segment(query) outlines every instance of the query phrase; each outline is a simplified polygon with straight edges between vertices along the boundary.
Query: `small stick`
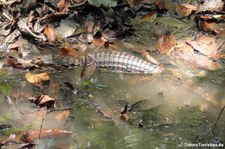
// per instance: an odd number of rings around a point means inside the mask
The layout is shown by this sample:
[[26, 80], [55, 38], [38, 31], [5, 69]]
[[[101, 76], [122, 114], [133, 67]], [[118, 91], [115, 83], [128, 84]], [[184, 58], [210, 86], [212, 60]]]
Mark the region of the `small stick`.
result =
[[225, 104], [224, 106], [221, 110], [214, 125], [212, 130], [211, 134], [213, 134], [217, 124], [222, 114], [225, 109]]
[[221, 109], [219, 114], [217, 118], [215, 123], [214, 124], [210, 135], [207, 142], [207, 144], [213, 135], [217, 124], [220, 119], [220, 118], [222, 114], [225, 109], [225, 104], [224, 107]]
[[41, 132], [43, 128], [43, 124], [45, 120], [47, 113], [46, 113], [42, 116], [42, 120], [39, 133], [36, 145], [36, 149], [38, 149], [38, 146], [41, 135]]

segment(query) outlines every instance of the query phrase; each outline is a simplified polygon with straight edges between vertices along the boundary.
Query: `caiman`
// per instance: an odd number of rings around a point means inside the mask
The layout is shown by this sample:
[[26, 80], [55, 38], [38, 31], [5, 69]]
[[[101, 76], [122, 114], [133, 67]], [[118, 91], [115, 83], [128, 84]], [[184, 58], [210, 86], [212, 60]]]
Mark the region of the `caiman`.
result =
[[55, 56], [52, 61], [58, 65], [61, 66], [71, 67], [78, 66], [90, 67], [103, 68], [111, 71], [112, 72], [122, 73], [139, 74], [157, 74], [162, 72], [163, 70], [164, 69], [159, 66], [151, 63], [145, 60], [125, 52], [111, 51], [106, 51], [98, 53], [91, 55], [93, 54], [88, 54], [83, 58], [79, 59], [77, 58], [61, 56]]

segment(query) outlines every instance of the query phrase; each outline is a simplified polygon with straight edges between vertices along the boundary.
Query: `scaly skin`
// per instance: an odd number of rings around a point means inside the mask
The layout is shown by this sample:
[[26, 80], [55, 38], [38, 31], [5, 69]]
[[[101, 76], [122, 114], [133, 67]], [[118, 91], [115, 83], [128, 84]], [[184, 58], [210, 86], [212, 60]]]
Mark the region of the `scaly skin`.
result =
[[[125, 52], [109, 51], [107, 51], [103, 52], [97, 53], [94, 55], [87, 55], [85, 59], [89, 62], [93, 62], [94, 61], [96, 67], [99, 68], [104, 68], [109, 70], [113, 72], [121, 73], [140, 74], [157, 74], [162, 72], [163, 70], [164, 69], [159, 66], [154, 64], [152, 64], [138, 57], [132, 55]], [[57, 63], [65, 66], [70, 67], [82, 65], [84, 64], [84, 59], [77, 60], [76, 58], [62, 57], [61, 58], [57, 60]]]
[[113, 51], [110, 52], [106, 51], [107, 52], [103, 52], [95, 54], [94, 58], [96, 63], [96, 67], [99, 68], [104, 68], [112, 70], [114, 72], [124, 73], [139, 74], [155, 74], [160, 73], [164, 70], [162, 68], [156, 65], [150, 63], [138, 57], [132, 55], [125, 52], [121, 52]]

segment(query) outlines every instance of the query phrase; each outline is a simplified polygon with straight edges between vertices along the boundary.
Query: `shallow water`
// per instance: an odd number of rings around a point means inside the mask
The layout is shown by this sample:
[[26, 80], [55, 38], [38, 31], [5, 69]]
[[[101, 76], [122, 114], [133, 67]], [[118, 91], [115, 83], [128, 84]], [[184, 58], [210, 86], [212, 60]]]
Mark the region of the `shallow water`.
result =
[[[14, 106], [23, 119], [14, 116], [12, 108], [5, 108], [7, 104], [5, 96], [1, 95], [1, 123], [8, 123], [20, 129], [39, 129], [42, 122], [42, 117], [35, 115], [31, 113], [38, 113], [38, 108], [34, 105], [28, 102], [27, 98], [32, 95], [39, 95], [42, 93], [49, 93], [56, 98], [62, 107], [70, 108], [70, 118], [56, 122], [54, 118], [56, 114], [53, 112], [47, 115], [44, 122], [44, 128], [57, 128], [69, 130], [73, 133], [71, 137], [67, 137], [66, 141], [62, 141], [62, 137], [56, 138], [41, 138], [39, 148], [53, 148], [57, 147], [68, 148], [144, 148], [158, 148], [162, 149], [175, 148], [182, 148], [189, 143], [225, 142], [224, 130], [225, 114], [223, 113], [215, 129], [214, 134], [210, 137], [213, 126], [225, 101], [223, 81], [216, 81], [207, 74], [203, 77], [196, 76], [201, 70], [194, 72], [190, 70], [168, 71], [158, 75], [140, 75], [120, 74], [104, 72], [97, 70], [89, 81], [80, 80], [79, 76], [80, 72], [80, 67], [72, 69], [67, 69], [63, 72], [50, 74], [51, 79], [50, 84], [59, 83], [60, 87], [56, 89], [52, 88], [45, 90], [40, 90], [31, 86], [24, 78], [24, 71], [18, 75], [10, 75], [4, 80], [11, 84], [14, 91], [25, 93], [20, 97], [18, 94]], [[133, 110], [128, 113], [129, 118], [126, 122], [120, 118], [120, 113], [123, 111], [126, 104], [131, 105], [140, 101], [142, 102], [133, 106]], [[69, 91], [64, 85], [65, 82], [69, 82], [75, 89]]]

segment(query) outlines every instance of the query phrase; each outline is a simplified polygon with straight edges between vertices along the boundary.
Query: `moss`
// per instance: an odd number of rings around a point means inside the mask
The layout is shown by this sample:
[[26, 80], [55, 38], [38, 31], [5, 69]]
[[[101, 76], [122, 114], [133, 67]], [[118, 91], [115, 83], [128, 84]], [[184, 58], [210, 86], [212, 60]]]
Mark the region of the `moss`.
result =
[[210, 132], [211, 128], [211, 124], [205, 119], [204, 115], [200, 109], [198, 108], [200, 107], [193, 107], [185, 106], [177, 110], [177, 113], [180, 127], [178, 132], [180, 136], [192, 142], [203, 142], [207, 141], [208, 137], [208, 135]]

